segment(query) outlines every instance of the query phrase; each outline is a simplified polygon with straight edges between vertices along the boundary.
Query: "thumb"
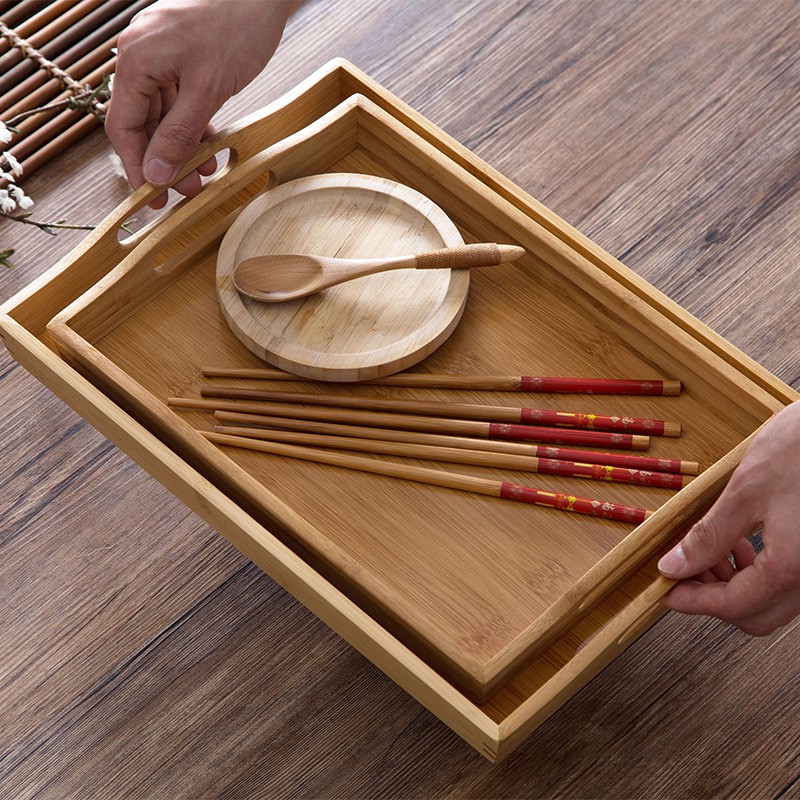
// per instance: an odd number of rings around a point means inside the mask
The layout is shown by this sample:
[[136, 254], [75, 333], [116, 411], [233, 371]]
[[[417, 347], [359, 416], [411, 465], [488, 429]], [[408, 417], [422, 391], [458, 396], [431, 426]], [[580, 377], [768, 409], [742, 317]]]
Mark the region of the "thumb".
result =
[[171, 183], [193, 154], [203, 138], [211, 118], [217, 109], [209, 100], [209, 92], [192, 92], [187, 88], [179, 91], [174, 103], [156, 128], [145, 152], [143, 160], [143, 174], [146, 181], [154, 186], [163, 186]]
[[658, 564], [659, 571], [667, 577], [675, 579], [685, 579], [699, 574], [713, 567], [728, 556], [735, 544], [747, 534], [758, 520], [751, 518], [754, 509], [745, 498], [745, 492], [739, 491], [736, 484], [741, 488], [741, 484], [736, 481], [731, 481], [710, 510], [689, 531], [679, 544], [661, 558]]

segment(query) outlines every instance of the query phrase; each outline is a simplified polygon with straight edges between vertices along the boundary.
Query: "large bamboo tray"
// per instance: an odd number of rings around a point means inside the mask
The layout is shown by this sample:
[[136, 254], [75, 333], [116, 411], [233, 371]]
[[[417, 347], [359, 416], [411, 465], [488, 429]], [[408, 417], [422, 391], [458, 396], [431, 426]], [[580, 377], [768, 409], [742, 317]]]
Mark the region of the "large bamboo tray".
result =
[[[657, 600], [670, 584], [657, 578], [651, 563], [636, 570], [638, 564], [653, 557], [714, 500], [739, 458], [748, 434], [795, 396], [789, 389], [617, 263], [348, 64], [335, 61], [284, 99], [217, 140], [232, 146], [234, 167], [158, 226], [120, 244], [118, 226], [154, 196], [145, 188], [113, 213], [88, 240], [43, 278], [4, 306], [0, 330], [14, 356], [308, 606], [490, 759], [502, 757], [660, 614]], [[519, 354], [535, 359], [540, 373], [564, 373], [562, 358], [572, 358], [570, 373], [603, 375], [612, 363], [622, 376], [668, 375], [685, 381], [686, 393], [667, 402], [687, 428], [680, 454], [713, 466], [633, 532], [621, 525], [528, 508], [501, 510], [444, 490], [405, 486], [401, 510], [409, 503], [441, 503], [445, 494], [455, 496], [456, 519], [425, 528], [457, 532], [460, 553], [486, 546], [485, 530], [495, 530], [498, 514], [510, 514], [508, 526], [499, 530], [503, 546], [488, 553], [502, 558], [509, 543], [526, 556], [535, 537], [589, 542], [589, 529], [602, 546], [565, 564], [573, 570], [557, 603], [549, 592], [526, 618], [514, 602], [517, 637], [546, 617], [558, 602], [557, 625], [540, 629], [533, 646], [548, 649], [532, 662], [503, 672], [491, 699], [480, 706], [461, 689], [471, 677], [425, 641], [416, 626], [405, 627], [401, 616], [331, 570], [331, 564], [297, 543], [296, 532], [322, 511], [345, 528], [354, 525], [352, 496], [340, 520], [332, 497], [357, 489], [386, 499], [396, 486], [385, 481], [324, 468], [299, 468], [280, 461], [271, 509], [230, 484], [226, 460], [253, 479], [262, 467], [215, 452], [216, 471], [189, 445], [187, 422], [149, 401], [169, 388], [191, 393], [197, 386], [197, 360], [179, 346], [171, 386], [166, 387], [163, 361], [151, 380], [152, 358], [142, 363], [125, 344], [122, 332], [164, 319], [150, 294], [155, 281], [161, 298], [188, 289], [202, 306], [214, 248], [241, 205], [269, 182], [331, 169], [399, 175], [443, 207], [470, 240], [514, 238], [533, 254], [515, 270], [513, 290], [493, 275], [474, 280], [463, 321], [451, 339], [424, 364], [432, 370], [477, 371], [491, 358], [494, 370], [519, 371]], [[210, 312], [207, 321], [217, 342], [201, 356], [217, 355], [216, 366], [255, 363]], [[457, 200], [415, 160], [420, 151], [445, 160], [470, 197]], [[112, 270], [117, 270], [53, 326], [70, 357], [91, 382], [53, 352], [46, 324]], [[537, 348], [531, 346], [531, 305], [514, 305], [521, 286], [530, 284], [533, 309], [548, 310], [553, 326], [536, 325]], [[313, 475], [330, 495], [298, 507], [294, 488]], [[113, 297], [113, 286], [126, 286], [125, 307], [104, 307], [111, 316], [95, 315], [94, 299]], [[504, 590], [509, 576], [483, 563], [486, 597]], [[654, 416], [654, 398], [637, 398], [630, 413]], [[625, 502], [646, 492], [652, 508], [652, 490], [618, 487]], [[200, 227], [193, 211], [214, 204], [213, 214]], [[498, 342], [488, 322], [512, 321]], [[242, 183], [243, 167], [265, 159]], [[481, 652], [479, 639], [462, 652]], [[143, 251], [151, 262], [141, 269]]]

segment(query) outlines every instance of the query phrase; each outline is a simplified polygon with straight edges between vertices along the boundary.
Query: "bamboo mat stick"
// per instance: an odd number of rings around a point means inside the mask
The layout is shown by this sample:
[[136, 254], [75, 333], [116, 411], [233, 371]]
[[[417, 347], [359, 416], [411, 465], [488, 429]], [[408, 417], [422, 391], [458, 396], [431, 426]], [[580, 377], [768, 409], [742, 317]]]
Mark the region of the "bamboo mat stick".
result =
[[[47, 74], [40, 70], [0, 99], [0, 113], [7, 119], [11, 119], [21, 113], [58, 101], [66, 96], [62, 83], [56, 78], [47, 79]], [[70, 65], [65, 70], [73, 79], [80, 83], [88, 83], [84, 78], [108, 60], [111, 50], [119, 37], [116, 35], [104, 43], [104, 47], [97, 49]]]
[[[555, 444], [573, 444], [618, 449], [645, 450], [649, 445], [649, 437], [638, 435], [548, 428], [543, 426], [530, 426], [463, 420], [452, 420], [444, 418], [342, 409], [319, 408], [309, 409], [289, 404], [215, 399], [206, 399], [207, 406], [197, 406], [202, 401], [170, 397], [167, 402], [174, 407], [188, 407], [237, 411], [353, 424], [486, 438], [497, 438]], [[189, 406], [180, 406], [185, 401]]]
[[21, 162], [26, 175], [30, 175], [68, 148], [79, 141], [88, 133], [101, 125], [100, 121], [92, 115], [86, 115], [81, 118], [73, 125], [45, 144], [28, 158]]
[[[40, 164], [45, 163], [45, 158], [39, 154], [55, 140], [75, 142], [75, 137], [60, 138], [61, 133], [71, 129], [77, 125], [81, 125], [80, 130], [87, 132], [97, 126], [100, 122], [92, 115], [88, 115], [81, 110], [67, 109], [45, 122], [36, 123], [18, 143], [11, 147], [11, 151], [23, 164], [23, 168], [29, 157], [31, 161]], [[48, 160], [61, 151], [56, 147], [47, 149]], [[92, 75], [101, 75], [109, 66], [105, 66]], [[33, 169], [23, 174], [30, 175]]]
[[[21, 140], [14, 147], [20, 146], [31, 140], [36, 132], [43, 128], [48, 128], [44, 136], [52, 135], [53, 130], [57, 132], [65, 128], [75, 114], [84, 115], [84, 110], [67, 108], [60, 111], [56, 110], [50, 113], [44, 113], [31, 116], [16, 125]], [[94, 85], [99, 84], [102, 79], [112, 71], [115, 61], [115, 57], [109, 53], [106, 61], [91, 72], [84, 75], [81, 83]], [[71, 92], [64, 90], [54, 99], [57, 101], [66, 99], [72, 96]], [[32, 145], [28, 144], [27, 148], [20, 148], [24, 155], [29, 152]]]
[[[82, 21], [91, 18], [98, 7], [103, 5], [103, 0], [82, 0], [43, 27], [26, 38], [27, 42], [48, 58], [60, 52], [59, 45], [64, 43], [64, 38], [59, 42], [61, 36]], [[0, 58], [0, 92], [5, 92], [32, 71], [38, 68], [19, 48], [13, 47]], [[75, 40], [70, 37], [70, 43]]]
[[[15, 25], [16, 32], [22, 38], [28, 39], [45, 26], [52, 22], [60, 15], [76, 4], [80, 0], [57, 0], [48, 3], [42, 8], [41, 2], [38, 3], [39, 11]], [[1, 52], [5, 52], [11, 45], [4, 38]], [[3, 21], [9, 25], [14, 24], [8, 22], [9, 14], [3, 14]]]
[[[667, 380], [634, 380], [558, 377], [437, 374], [404, 372], [394, 375], [357, 383], [357, 385], [375, 385], [438, 389], [458, 389], [500, 391], [515, 391], [535, 393], [574, 393], [640, 395], [678, 395], [681, 390], [681, 381]], [[257, 379], [306, 382], [314, 379], [294, 375], [283, 370], [260, 368], [208, 368], [202, 370], [202, 376], [209, 377]]]
[[[54, 21], [50, 26], [60, 26], [58, 33], [53, 39], [49, 30], [46, 35], [41, 32], [32, 37], [29, 41], [41, 55], [51, 61], [67, 49], [80, 41], [82, 37], [97, 29], [109, 16], [116, 13], [129, 0], [109, 0], [105, 3], [101, 0], [84, 0], [67, 14]], [[40, 68], [31, 58], [23, 57], [18, 48], [0, 58], [0, 95], [4, 94]], [[5, 59], [8, 66], [2, 66]], [[20, 57], [15, 57], [18, 52]]]
[[[147, 6], [152, 4], [153, 0], [138, 0], [130, 3], [115, 16], [99, 27], [89, 32], [67, 50], [52, 59], [55, 64], [81, 83], [83, 76], [111, 54], [111, 49], [116, 46], [119, 35], [127, 26], [134, 15]], [[12, 117], [21, 110], [15, 104], [21, 105], [23, 110], [38, 107], [51, 100], [65, 88], [57, 78], [52, 78], [43, 70], [38, 70], [0, 97], [0, 111], [6, 119]], [[37, 93], [36, 97], [30, 96], [40, 85], [43, 89], [48, 86], [46, 94]], [[92, 66], [83, 66], [84, 61]]]
[[[6, 4], [14, 7], [2, 13], [2, 20], [6, 24], [19, 30], [21, 36], [28, 36], [32, 32], [38, 29], [78, 2], [78, 0], [58, 0], [47, 4], [43, 9], [41, 0], [24, 0], [23, 2]], [[0, 52], [4, 52], [8, 48], [4, 48]], [[22, 34], [22, 30], [27, 31]]]
[[[45, 114], [29, 128], [16, 144], [11, 147], [10, 152], [20, 161], [24, 163], [27, 158], [34, 154], [61, 133], [84, 118], [86, 114], [78, 109], [68, 109], [56, 114], [47, 119]], [[29, 173], [25, 171], [23, 176], [28, 177]]]
[[8, 25], [13, 26], [21, 24], [39, 11], [42, 6], [41, 0], [23, 0], [19, 3], [3, 3], [4, 7], [9, 6], [13, 7], [3, 11], [2, 16], [3, 21]]
[[248, 427], [258, 425], [272, 428], [328, 435], [375, 439], [473, 450], [547, 459], [554, 459], [648, 471], [695, 475], [699, 473], [699, 464], [694, 462], [617, 453], [605, 453], [594, 451], [498, 440], [480, 439], [384, 428], [374, 428], [309, 420], [267, 416], [226, 411], [215, 411], [215, 418], [220, 422]]
[[650, 435], [679, 436], [680, 424], [657, 420], [576, 412], [434, 401], [397, 400], [342, 394], [322, 394], [257, 390], [232, 387], [204, 386], [201, 390], [201, 396], [311, 404], [375, 411], [422, 414], [426, 415], [530, 425], [540, 425], [604, 431], [620, 431]]
[[211, 432], [197, 431], [213, 443], [335, 466], [501, 498], [515, 500], [562, 510], [638, 524], [653, 513], [644, 509], [625, 506], [610, 502], [573, 496], [505, 482], [374, 459], [293, 445], [257, 440]]
[[568, 461], [454, 448], [340, 436], [323, 435], [283, 430], [270, 430], [221, 425], [214, 428], [217, 433], [254, 439], [315, 447], [331, 448], [425, 460], [437, 461], [569, 477], [573, 477], [673, 489], [680, 489], [691, 480], [681, 475], [582, 463]]
[[65, 49], [78, 43], [93, 31], [96, 30], [130, 4], [130, 0], [107, 0], [97, 3], [92, 0], [86, 0], [88, 13], [84, 14], [63, 29], [58, 36], [46, 45], [52, 58], [63, 52]]

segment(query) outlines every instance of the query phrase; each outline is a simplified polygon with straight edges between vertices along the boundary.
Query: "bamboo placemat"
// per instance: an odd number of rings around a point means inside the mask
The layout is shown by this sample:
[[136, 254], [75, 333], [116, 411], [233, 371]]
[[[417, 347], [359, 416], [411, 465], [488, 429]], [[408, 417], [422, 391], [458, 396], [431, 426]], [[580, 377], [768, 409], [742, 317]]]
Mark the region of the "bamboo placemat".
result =
[[[10, 145], [5, 147], [23, 165], [23, 180], [103, 122], [106, 107], [98, 93], [115, 69], [117, 39], [136, 13], [151, 4], [153, 0], [20, 0], [16, 2], [0, 2], [0, 120], [16, 129]], [[32, 113], [43, 106], [47, 111]]]

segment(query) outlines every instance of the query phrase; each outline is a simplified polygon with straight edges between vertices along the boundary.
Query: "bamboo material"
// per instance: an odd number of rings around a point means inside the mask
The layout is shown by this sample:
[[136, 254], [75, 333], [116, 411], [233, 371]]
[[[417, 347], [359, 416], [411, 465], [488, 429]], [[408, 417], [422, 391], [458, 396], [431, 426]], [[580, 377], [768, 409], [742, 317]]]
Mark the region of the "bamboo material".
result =
[[219, 445], [224, 445], [310, 461], [428, 484], [544, 506], [555, 509], [637, 524], [642, 522], [653, 512], [643, 509], [619, 505], [611, 502], [573, 496], [505, 482], [385, 461], [291, 445], [257, 440], [211, 432], [201, 431], [202, 436]]
[[329, 435], [387, 440], [396, 442], [466, 449], [487, 452], [512, 454], [517, 456], [576, 461], [584, 463], [606, 465], [628, 469], [691, 475], [699, 474], [699, 464], [694, 462], [617, 453], [605, 453], [594, 451], [498, 440], [480, 439], [384, 428], [373, 428], [308, 420], [277, 417], [226, 411], [214, 411], [215, 418], [221, 422], [239, 424], [246, 427], [258, 425], [266, 427]]
[[225, 320], [240, 341], [260, 359], [275, 362], [312, 377], [339, 380], [379, 377], [403, 369], [433, 353], [455, 331], [466, 304], [470, 280], [470, 270], [403, 270], [369, 275], [291, 302], [265, 304], [242, 297], [232, 277], [239, 264], [252, 257], [280, 253], [303, 253], [312, 250], [317, 254], [360, 259], [462, 246], [465, 240], [452, 220], [427, 197], [406, 184], [375, 175], [350, 172], [324, 172], [285, 181], [251, 201], [225, 233], [216, 258], [216, 292]]
[[[376, 385], [436, 389], [457, 389], [543, 393], [617, 394], [626, 395], [678, 395], [681, 390], [681, 382], [672, 380], [642, 380], [554, 377], [437, 374], [405, 372], [377, 379], [358, 381], [358, 385]], [[203, 377], [258, 379], [281, 381], [312, 381], [313, 379], [293, 374], [283, 370], [266, 368], [204, 368], [202, 372]]]
[[[111, 51], [116, 45], [119, 35], [136, 13], [151, 4], [154, 0], [136, 0], [98, 28], [89, 31], [65, 51], [52, 58], [54, 64], [68, 73], [76, 80], [81, 82], [85, 74], [107, 58]], [[20, 82], [0, 97], [0, 112], [8, 118], [19, 112], [21, 106], [25, 109], [38, 107], [50, 101], [63, 90], [63, 83], [56, 78], [51, 78], [45, 70], [39, 70]]]
[[[13, 31], [62, 73], [53, 77], [31, 57], [26, 57], [20, 47], [13, 47], [0, 58], [0, 111], [6, 119], [12, 119], [27, 111], [63, 102], [74, 94], [74, 90], [63, 85], [67, 75], [75, 82], [71, 86], [96, 86], [113, 71], [116, 59], [111, 52], [119, 34], [135, 13], [150, 4], [151, 0], [106, 0], [83, 0], [79, 2], [60, 1], [52, 4], [16, 27]], [[85, 111], [55, 108], [51, 113], [40, 113], [29, 116], [19, 123], [10, 151], [22, 164], [25, 178], [97, 126], [97, 121], [84, 121]], [[7, 25], [11, 20], [7, 17], [3, 18]]]
[[[28, 43], [35, 48], [46, 58], [50, 59], [78, 39], [84, 33], [97, 25], [99, 17], [104, 16], [110, 8], [118, 6], [123, 0], [111, 0], [104, 8], [104, 0], [83, 0], [27, 38]], [[4, 93], [37, 69], [38, 65], [24, 55], [19, 48], [15, 47], [0, 57], [0, 93]]]
[[[45, 4], [40, 0], [25, 0], [19, 3], [5, 3], [14, 7], [0, 12], [0, 17], [5, 24], [16, 29], [20, 36], [26, 37], [51, 21], [57, 16], [70, 7], [76, 4], [79, 0], [55, 0], [55, 2]], [[0, 46], [0, 53], [6, 52], [10, 43], [4, 40]]]
[[324, 435], [281, 430], [270, 430], [219, 425], [213, 429], [218, 433], [255, 439], [316, 447], [340, 449], [425, 460], [429, 460], [546, 474], [674, 489], [680, 489], [691, 480], [674, 473], [651, 472], [599, 464], [579, 463], [570, 461], [447, 447], [416, 444], [353, 437]]
[[552, 426], [603, 431], [619, 431], [648, 435], [661, 435], [673, 437], [680, 435], [680, 424], [658, 420], [575, 412], [432, 401], [396, 400], [351, 395], [321, 394], [243, 389], [236, 387], [205, 386], [201, 388], [201, 396], [235, 398], [311, 404], [375, 411], [383, 411], [511, 423], [515, 424]]
[[81, 139], [88, 133], [101, 125], [100, 121], [93, 115], [88, 115], [80, 118], [71, 126], [49, 141], [45, 143], [29, 157], [21, 162], [26, 176], [31, 174]]
[[[40, 2], [32, 4], [31, 9], [38, 5], [40, 10], [23, 21], [14, 23], [14, 14], [10, 11], [2, 15], [5, 24], [13, 26], [17, 34], [22, 38], [28, 39], [43, 27], [47, 25], [76, 4], [79, 0], [56, 0], [42, 7]], [[1, 39], [0, 44], [0, 54], [5, 53], [13, 45], [6, 39]]]
[[[84, 111], [73, 109], [67, 109], [48, 119], [45, 115], [30, 118], [19, 126], [21, 137], [20, 141], [11, 148], [11, 152], [24, 164], [26, 159], [44, 149], [48, 143], [55, 139], [63, 132], [92, 116], [96, 124], [79, 129], [84, 131], [90, 130], [100, 122], [92, 115], [87, 115]], [[111, 58], [100, 68], [94, 71], [87, 79], [91, 82], [98, 81], [111, 70], [115, 58]], [[44, 159], [40, 155], [36, 162], [44, 163]], [[55, 151], [49, 149], [50, 158], [54, 155]]]
[[[47, 74], [40, 70], [0, 98], [0, 111], [6, 118], [11, 119], [20, 114], [58, 101], [66, 96], [61, 82], [56, 78], [47, 79]], [[111, 49], [116, 43], [118, 35], [106, 40], [103, 45], [72, 64], [68, 65], [65, 70], [77, 82], [87, 84], [86, 76], [108, 60]]]
[[[269, 403], [264, 401], [210, 400], [206, 408], [294, 417], [381, 427], [478, 437], [518, 440], [554, 444], [575, 444], [587, 446], [642, 450], [649, 446], [649, 437], [637, 435], [549, 428], [542, 426], [526, 426], [503, 423], [490, 423], [466, 420], [453, 420], [444, 418], [343, 409], [317, 408], [311, 409], [283, 403]], [[198, 402], [181, 398], [168, 398], [168, 404], [178, 408], [183, 403], [193, 404]]]

